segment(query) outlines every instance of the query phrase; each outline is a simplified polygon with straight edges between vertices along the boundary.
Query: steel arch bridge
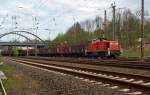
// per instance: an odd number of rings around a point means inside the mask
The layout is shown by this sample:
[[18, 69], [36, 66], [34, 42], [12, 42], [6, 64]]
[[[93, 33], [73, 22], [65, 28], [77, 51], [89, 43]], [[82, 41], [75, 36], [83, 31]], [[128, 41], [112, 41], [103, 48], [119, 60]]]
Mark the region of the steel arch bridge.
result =
[[[21, 31], [11, 31], [11, 32], [3, 33], [3, 34], [0, 34], [0, 39], [8, 35], [10, 35], [10, 34], [18, 35], [26, 39], [26, 40], [30, 41], [30, 46], [32, 43], [34, 45], [39, 43], [41, 45], [42, 44], [45, 45], [46, 47], [47, 43], [39, 37], [37, 35], [33, 34], [34, 33], [28, 32], [28, 31], [22, 31], [22, 30]], [[26, 35], [20, 34], [21, 33], [29, 34], [37, 38], [40, 42], [37, 43], [35, 43], [29, 37], [25, 36]], [[4, 45], [6, 45], [9, 44], [10, 47], [11, 44], [8, 43], [6, 42], [7, 44]], [[27, 46], [29, 43], [27, 43]], [[2, 43], [4, 43], [3, 41]], [[2, 44], [0, 43], [0, 45]], [[40, 42], [42, 42], [40, 43]], [[10, 42], [11, 43], [11, 42]], [[24, 44], [25, 45], [25, 44]]]
[[2, 35], [0, 35], [0, 39], [10, 34], [18, 35], [22, 37], [31, 42], [32, 42], [32, 40], [26, 36], [18, 33], [6, 33]]

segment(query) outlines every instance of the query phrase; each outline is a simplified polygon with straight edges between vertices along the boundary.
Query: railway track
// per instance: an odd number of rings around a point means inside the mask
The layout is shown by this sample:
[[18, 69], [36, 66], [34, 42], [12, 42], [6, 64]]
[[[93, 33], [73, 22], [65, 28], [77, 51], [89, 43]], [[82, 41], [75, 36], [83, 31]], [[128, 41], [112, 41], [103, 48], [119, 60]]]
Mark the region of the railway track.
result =
[[43, 57], [25, 57], [23, 58], [30, 59], [43, 60], [52, 61], [67, 62], [76, 63], [83, 64], [87, 64], [99, 66], [110, 66], [117, 67], [130, 68], [139, 69], [150, 70], [150, 62], [148, 60], [144, 62], [142, 62], [138, 59], [132, 59], [126, 60], [128, 59], [123, 60], [125, 59], [115, 60], [104, 60], [92, 59], [88, 59], [72, 58], [59, 58]]
[[[39, 68], [50, 70], [66, 74], [74, 76], [77, 78], [88, 81], [92, 81], [94, 83], [99, 84], [103, 84], [103, 86], [109, 86], [109, 88], [114, 89], [121, 88], [120, 91], [123, 91], [130, 95], [150, 95], [150, 77], [146, 76], [131, 74], [125, 74], [117, 72], [103, 71], [92, 69], [91, 69], [80, 67], [66, 66], [53, 64], [49, 64], [40, 60], [40, 62], [34, 61], [30, 59], [26, 60], [27, 59], [21, 59], [7, 58], [11, 61], [19, 63], [30, 66], [33, 66]], [[125, 88], [127, 89], [122, 89]]]
[[7, 95], [6, 91], [3, 84], [2, 80], [0, 78], [0, 95]]

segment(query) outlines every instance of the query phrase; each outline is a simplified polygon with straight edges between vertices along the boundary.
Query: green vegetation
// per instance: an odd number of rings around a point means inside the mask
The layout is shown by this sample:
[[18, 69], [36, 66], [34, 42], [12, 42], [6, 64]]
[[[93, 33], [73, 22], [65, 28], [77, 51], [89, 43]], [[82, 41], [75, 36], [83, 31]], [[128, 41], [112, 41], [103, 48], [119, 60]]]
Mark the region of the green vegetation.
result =
[[[103, 35], [104, 33], [106, 38], [111, 40], [113, 39], [113, 35], [112, 20], [110, 19], [107, 21], [105, 33], [104, 30], [104, 23], [101, 17], [97, 17], [93, 20], [89, 19], [83, 22], [78, 22], [76, 23], [72, 26], [63, 34], [59, 34], [54, 40], [50, 41], [49, 42], [50, 46], [52, 44], [62, 43], [61, 42], [73, 43], [86, 41], [94, 39], [101, 37], [102, 37], [102, 33]], [[116, 12], [116, 30], [115, 34], [116, 38], [115, 40], [118, 40], [121, 45], [122, 48], [127, 49], [134, 47], [138, 47], [139, 46], [140, 32], [140, 20], [138, 16], [130, 10], [126, 10], [122, 12], [122, 14], [118, 12], [117, 14]], [[149, 33], [150, 27], [150, 21], [149, 19], [145, 19], [145, 41], [149, 41], [150, 38]]]
[[[116, 23], [115, 40], [118, 40], [121, 46], [124, 50], [123, 56], [127, 56], [131, 57], [132, 56], [136, 57], [140, 55], [140, 51], [141, 50], [137, 49], [140, 45], [140, 39], [141, 34], [140, 29], [140, 20], [139, 16], [136, 15], [136, 13], [131, 11], [132, 10], [127, 9], [127, 10], [122, 11], [122, 13], [117, 12], [116, 15]], [[106, 30], [104, 28], [104, 23], [101, 17], [97, 17], [93, 20], [89, 19], [83, 22], [78, 22], [76, 23], [72, 26], [63, 34], [59, 34], [54, 40], [50, 41], [49, 42], [50, 45], [55, 44], [66, 42], [69, 43], [75, 43], [80, 42], [87, 41], [101, 37], [102, 37], [102, 34], [105, 34], [105, 37], [108, 39], [113, 40], [113, 30], [112, 19], [108, 19], [106, 25]], [[150, 19], [146, 18], [145, 19], [145, 29], [144, 33], [145, 38], [145, 42], [150, 40], [150, 31], [149, 33], [150, 27]], [[149, 52], [150, 54], [149, 50], [145, 49], [145, 55], [148, 56], [150, 55]], [[105, 30], [105, 32], [103, 31]]]
[[18, 48], [14, 48], [12, 49], [13, 51], [14, 56], [18, 56], [19, 54]]
[[[123, 50], [123, 52], [122, 56], [127, 57], [140, 57], [140, 48], [131, 48], [129, 49]], [[146, 47], [144, 50], [144, 56], [146, 57], [150, 56], [150, 47]]]
[[0, 49], [0, 57], [2, 57], [2, 54]]
[[21, 73], [22, 72], [17, 71], [15, 67], [7, 64], [3, 64], [5, 65], [0, 66], [0, 70], [4, 72], [7, 78], [7, 80], [3, 80], [4, 84], [5, 87], [7, 91], [11, 91], [9, 90], [13, 91], [14, 89], [14, 91], [19, 90], [20, 91], [25, 88], [27, 89], [28, 87], [29, 79], [31, 83], [29, 84], [32, 86], [31, 89], [32, 91], [32, 88], [36, 88], [37, 84], [37, 82], [33, 80], [32, 80], [28, 77]]
[[58, 34], [58, 35], [54, 40], [49, 42], [50, 46], [52, 44], [62, 43], [63, 42], [71, 43], [82, 42], [94, 39], [99, 37], [99, 31], [101, 31], [101, 29], [100, 28], [96, 30], [93, 32], [89, 32], [84, 30], [79, 23], [74, 24], [72, 27], [71, 26], [65, 34]]

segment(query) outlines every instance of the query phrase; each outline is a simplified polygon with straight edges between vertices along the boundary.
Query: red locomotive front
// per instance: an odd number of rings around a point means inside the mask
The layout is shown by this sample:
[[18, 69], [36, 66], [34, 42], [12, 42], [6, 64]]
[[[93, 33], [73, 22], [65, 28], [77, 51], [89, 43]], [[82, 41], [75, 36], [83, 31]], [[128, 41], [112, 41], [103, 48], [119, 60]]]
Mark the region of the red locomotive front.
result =
[[120, 55], [120, 47], [118, 42], [116, 41], [109, 41], [105, 39], [96, 39], [98, 40], [94, 40], [89, 43], [86, 50], [86, 54], [89, 56], [102, 57], [116, 57]]
[[108, 51], [110, 54], [109, 55], [113, 57], [116, 57], [120, 55], [121, 53], [120, 49], [121, 49], [119, 44], [118, 41], [109, 41], [109, 46]]

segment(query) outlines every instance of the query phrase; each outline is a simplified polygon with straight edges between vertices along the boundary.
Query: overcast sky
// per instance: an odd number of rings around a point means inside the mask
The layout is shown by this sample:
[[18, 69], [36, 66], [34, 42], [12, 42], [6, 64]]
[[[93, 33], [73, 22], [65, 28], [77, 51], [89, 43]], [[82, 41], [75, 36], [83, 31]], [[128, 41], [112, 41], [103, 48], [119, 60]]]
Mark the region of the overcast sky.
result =
[[[17, 25], [18, 29], [27, 29], [32, 32], [33, 31], [31, 28], [35, 27], [33, 20], [34, 17], [37, 17], [37, 22], [39, 23], [38, 27], [40, 28], [38, 31], [38, 36], [39, 34], [41, 38], [46, 39], [51, 38], [51, 39], [55, 38], [58, 33], [64, 33], [73, 23], [78, 21], [80, 22], [85, 20], [89, 18], [93, 19], [98, 15], [103, 16], [103, 12], [106, 8], [107, 9], [111, 17], [111, 11], [110, 6], [111, 8], [111, 3], [115, 2], [117, 8], [128, 8], [133, 10], [137, 10], [140, 9], [140, 4], [141, 0], [0, 0], [0, 25], [2, 24], [0, 32], [2, 35], [2, 33], [12, 31], [15, 26], [12, 22], [12, 16], [16, 16]], [[150, 0], [145, 0], [146, 8], [147, 11], [148, 9], [150, 4]], [[3, 40], [9, 39], [8, 38], [7, 36], [7, 38], [3, 38]], [[45, 29], [49, 29], [50, 30], [45, 30]], [[9, 38], [14, 38], [12, 37], [8, 36], [10, 37]], [[50, 31], [50, 36], [49, 34]]]

